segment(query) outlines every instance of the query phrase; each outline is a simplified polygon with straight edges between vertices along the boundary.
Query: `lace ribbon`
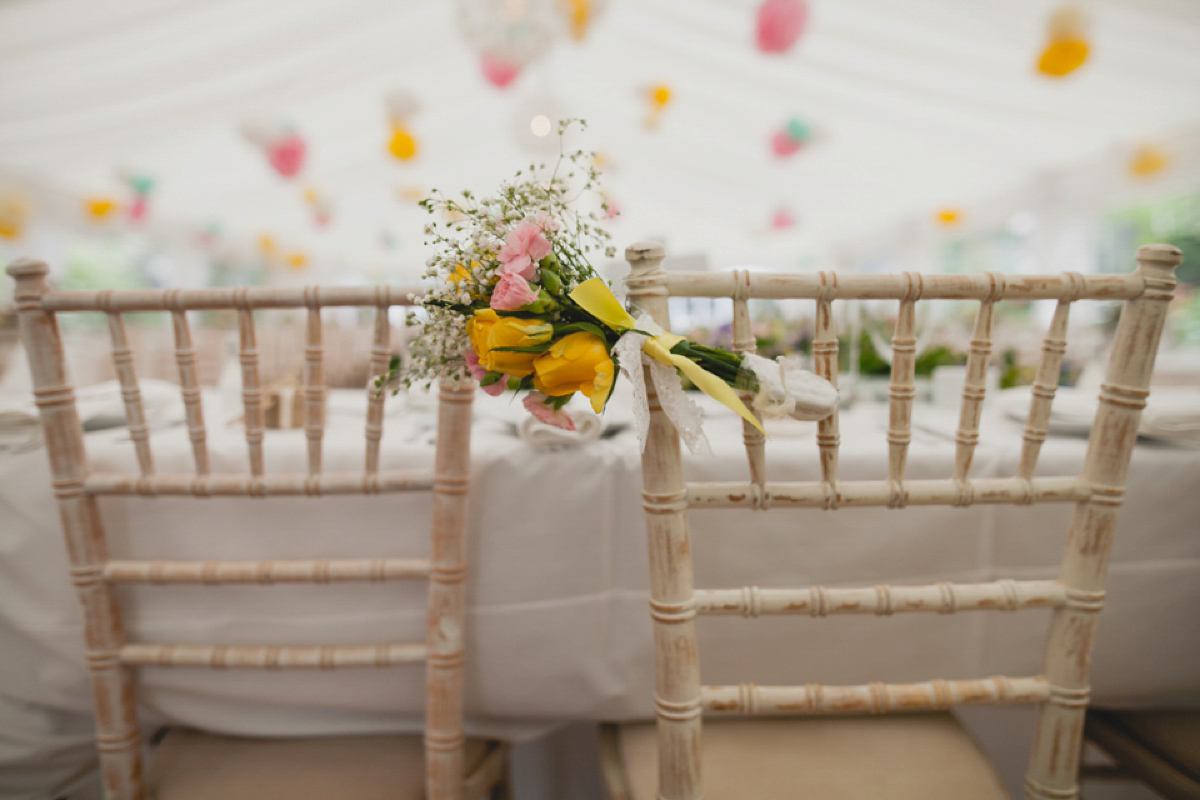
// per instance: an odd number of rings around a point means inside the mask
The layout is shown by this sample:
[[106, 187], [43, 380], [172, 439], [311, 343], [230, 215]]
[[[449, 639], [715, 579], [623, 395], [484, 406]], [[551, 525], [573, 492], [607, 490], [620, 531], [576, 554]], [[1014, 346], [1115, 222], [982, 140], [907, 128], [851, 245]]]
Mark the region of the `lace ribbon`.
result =
[[[648, 396], [642, 367], [647, 365], [660, 404], [690, 452], [697, 455], [712, 455], [711, 446], [702, 429], [702, 410], [683, 390], [681, 381], [674, 367], [663, 364], [645, 355], [642, 349], [649, 337], [631, 330], [621, 335], [613, 350], [621, 370], [630, 381], [634, 399], [633, 409], [640, 450], [644, 452], [648, 434], [649, 418]], [[636, 327], [657, 337], [664, 332], [647, 314], [640, 314], [636, 320]]]

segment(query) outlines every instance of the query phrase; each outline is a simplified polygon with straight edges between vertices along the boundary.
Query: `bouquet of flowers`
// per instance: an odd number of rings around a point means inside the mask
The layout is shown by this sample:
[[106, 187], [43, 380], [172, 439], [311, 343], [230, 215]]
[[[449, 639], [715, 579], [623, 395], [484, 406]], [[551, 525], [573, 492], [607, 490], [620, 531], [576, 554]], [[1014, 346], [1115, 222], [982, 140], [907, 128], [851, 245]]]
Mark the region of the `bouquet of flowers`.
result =
[[[588, 399], [595, 413], [603, 412], [620, 370], [634, 384], [636, 417], [643, 444], [647, 418], [642, 363], [647, 363], [664, 407], [691, 448], [705, 449], [698, 408], [682, 392], [679, 374], [762, 430], [759, 419], [744, 403], [737, 390], [755, 393], [752, 403], [760, 415], [820, 419], [836, 408], [837, 392], [830, 383], [791, 364], [700, 345], [661, 330], [647, 315], [636, 317], [625, 310], [586, 258], [594, 250], [613, 257], [608, 233], [597, 225], [608, 207], [601, 202], [590, 212], [573, 207], [583, 195], [599, 195], [594, 155], [579, 151], [562, 154], [548, 175], [544, 167], [520, 171], [493, 196], [478, 199], [469, 190], [454, 198], [435, 193], [422, 205], [440, 218], [424, 228], [434, 253], [426, 262], [430, 290], [417, 301], [425, 312], [405, 366], [394, 358], [388, 375], [379, 377], [377, 386], [396, 380], [406, 386], [427, 385], [436, 380], [475, 378], [486, 393], [524, 392], [523, 406], [540, 422], [572, 430], [575, 424], [563, 407], [578, 392]], [[563, 121], [559, 128], [560, 138], [572, 121]]]

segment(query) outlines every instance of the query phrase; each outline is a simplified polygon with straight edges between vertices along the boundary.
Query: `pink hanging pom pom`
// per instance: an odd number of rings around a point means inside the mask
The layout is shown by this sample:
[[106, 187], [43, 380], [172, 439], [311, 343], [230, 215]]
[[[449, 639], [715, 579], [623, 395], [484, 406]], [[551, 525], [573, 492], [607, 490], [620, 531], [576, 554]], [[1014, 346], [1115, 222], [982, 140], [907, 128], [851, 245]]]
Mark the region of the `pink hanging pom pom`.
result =
[[771, 53], [783, 53], [790, 49], [802, 33], [806, 23], [808, 10], [805, 0], [764, 0], [758, 11], [756, 31], [757, 46], [761, 51]]
[[771, 227], [775, 230], [783, 230], [791, 227], [796, 224], [796, 218], [786, 209], [781, 208], [775, 211], [771, 220]]
[[147, 201], [144, 195], [137, 195], [129, 207], [129, 217], [135, 221], [140, 221], [145, 218], [148, 210], [148, 206]]
[[786, 130], [782, 129], [775, 132], [771, 138], [771, 148], [773, 152], [777, 157], [784, 158], [791, 156], [801, 149], [802, 143], [796, 141], [789, 136]]
[[519, 76], [521, 66], [496, 59], [487, 55], [482, 55], [480, 61], [481, 69], [486, 79], [497, 88], [505, 88]]
[[296, 176], [303, 167], [306, 151], [305, 141], [298, 134], [290, 134], [270, 147], [267, 152], [269, 163], [282, 177], [289, 178]]

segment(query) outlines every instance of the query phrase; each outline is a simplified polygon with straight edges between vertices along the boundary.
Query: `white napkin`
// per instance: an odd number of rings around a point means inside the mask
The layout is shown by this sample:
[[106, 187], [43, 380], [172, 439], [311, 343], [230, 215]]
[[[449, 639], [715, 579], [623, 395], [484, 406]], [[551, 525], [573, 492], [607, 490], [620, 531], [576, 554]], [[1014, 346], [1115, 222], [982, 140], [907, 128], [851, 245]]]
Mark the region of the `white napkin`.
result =
[[[1152, 389], [1140, 421], [1139, 434], [1145, 436], [1200, 444], [1200, 392], [1193, 388], [1157, 387]], [[1065, 387], [1059, 387], [1052, 405], [1048, 428], [1051, 433], [1086, 435], [1090, 430], [1098, 405], [1097, 391]], [[1021, 422], [1027, 419], [1031, 395], [1028, 386], [1002, 391], [1000, 398], [1004, 414]]]
[[537, 449], [552, 450], [582, 445], [597, 439], [603, 431], [604, 423], [598, 415], [585, 411], [571, 411], [570, 414], [577, 428], [573, 432], [543, 423], [530, 416], [522, 420], [518, 426], [518, 432], [521, 439]]
[[[147, 378], [138, 380], [142, 403], [148, 426], [153, 429], [184, 420], [185, 412], [180, 387], [169, 382]], [[112, 380], [102, 383], [75, 389], [76, 403], [79, 416], [85, 426], [109, 419], [124, 419], [125, 411], [119, 381]], [[38, 422], [38, 413], [33, 397], [29, 395], [10, 395], [0, 397], [0, 429], [18, 429]]]

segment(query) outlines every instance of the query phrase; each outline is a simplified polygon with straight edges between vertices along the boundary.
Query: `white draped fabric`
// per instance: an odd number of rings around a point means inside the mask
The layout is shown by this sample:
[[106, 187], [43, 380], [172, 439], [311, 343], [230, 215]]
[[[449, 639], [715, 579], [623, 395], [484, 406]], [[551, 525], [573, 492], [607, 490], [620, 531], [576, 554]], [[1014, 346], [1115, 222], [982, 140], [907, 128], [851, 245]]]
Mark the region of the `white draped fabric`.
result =
[[[253, 254], [257, 236], [270, 232], [282, 246], [311, 252], [318, 278], [419, 271], [423, 215], [400, 189], [490, 190], [536, 155], [520, 148], [534, 113], [585, 117], [592, 127], [577, 144], [609, 156], [607, 188], [624, 213], [613, 229], [622, 241], [665, 238], [673, 253], [707, 253], [715, 263], [761, 263], [795, 268], [802, 257], [854, 250], [878, 233], [893, 250], [921, 246], [938, 207], [964, 207], [967, 225], [993, 225], [1017, 211], [1052, 216], [1101, 210], [1123, 199], [1195, 188], [1200, 178], [1200, 6], [1190, 0], [1097, 0], [1083, 4], [1090, 23], [1093, 57], [1074, 75], [1051, 81], [1033, 72], [1052, 0], [960, 4], [943, 0], [812, 0], [808, 28], [792, 52], [771, 57], [753, 45], [754, 0], [610, 0], [581, 45], [565, 39], [502, 93], [486, 83], [448, 0], [174, 0], [39, 0], [0, 4], [0, 186], [27, 186], [41, 211], [86, 229], [77, 199], [86, 193], [120, 193], [117, 169], [140, 169], [158, 178], [147, 228], [193, 252], [197, 232], [211, 220], [221, 221], [228, 246]], [[310, 160], [301, 178], [285, 182], [238, 132], [239, 122], [261, 118], [290, 120], [309, 141]], [[420, 148], [417, 160], [400, 164], [387, 154], [386, 92], [411, 91], [422, 107], [410, 122]], [[783, 162], [769, 152], [769, 136], [794, 115], [813, 125], [818, 137], [806, 150]], [[1155, 181], [1134, 181], [1125, 172], [1133, 147], [1146, 140], [1163, 144], [1172, 163]], [[661, 82], [674, 91], [656, 132], [643, 130], [647, 87]], [[310, 184], [334, 203], [333, 224], [318, 231], [300, 194]], [[22, 250], [60, 261], [59, 236], [34, 230]], [[771, 235], [769, 217], [784, 205], [801, 221], [795, 230]], [[201, 280], [200, 268], [178, 253], [174, 283]], [[399, 250], [387, 250], [380, 238], [386, 228], [402, 241]]]

